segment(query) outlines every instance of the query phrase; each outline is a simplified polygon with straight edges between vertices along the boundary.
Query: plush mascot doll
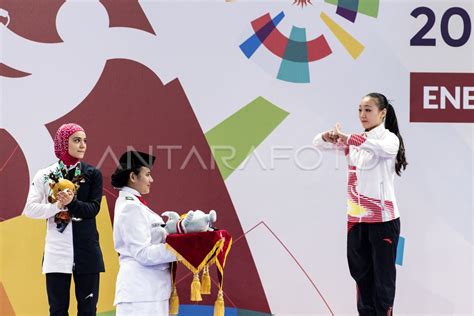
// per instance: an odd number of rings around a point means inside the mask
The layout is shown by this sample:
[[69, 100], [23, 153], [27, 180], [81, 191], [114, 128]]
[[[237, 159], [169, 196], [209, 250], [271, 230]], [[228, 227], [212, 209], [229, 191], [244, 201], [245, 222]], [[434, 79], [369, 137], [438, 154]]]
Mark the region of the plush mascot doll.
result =
[[161, 215], [169, 218], [165, 225], [165, 229], [169, 234], [182, 233], [201, 232], [212, 231], [215, 229], [211, 226], [216, 222], [217, 216], [216, 212], [212, 210], [207, 214], [206, 214], [200, 210], [193, 211], [191, 210], [185, 214], [181, 216], [177, 213], [173, 211], [166, 211]]
[[[69, 190], [76, 194], [79, 187], [78, 183], [83, 179], [83, 175], [75, 177], [72, 181], [68, 180], [69, 179], [60, 178], [52, 172], [49, 177], [52, 181], [49, 185], [51, 190], [48, 198], [49, 203], [57, 203], [57, 194], [62, 191]], [[57, 229], [59, 232], [63, 232], [71, 219], [70, 215], [68, 211], [61, 211], [55, 215], [55, 222], [57, 226]]]

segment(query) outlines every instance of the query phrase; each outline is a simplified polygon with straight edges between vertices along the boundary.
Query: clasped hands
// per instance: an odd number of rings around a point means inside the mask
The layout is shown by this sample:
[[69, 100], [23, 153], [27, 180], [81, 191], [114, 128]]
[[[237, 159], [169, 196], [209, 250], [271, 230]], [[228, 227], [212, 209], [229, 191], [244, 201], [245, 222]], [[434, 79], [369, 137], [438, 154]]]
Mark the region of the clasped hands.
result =
[[337, 123], [334, 129], [328, 131], [322, 134], [322, 138], [325, 142], [329, 142], [335, 144], [341, 143], [343, 144], [347, 144], [347, 140], [349, 135], [342, 132], [341, 127], [339, 123]]
[[74, 198], [75, 193], [68, 189], [66, 189], [66, 190], [58, 192], [57, 196], [58, 204], [58, 208], [62, 209], [66, 206], [71, 203]]

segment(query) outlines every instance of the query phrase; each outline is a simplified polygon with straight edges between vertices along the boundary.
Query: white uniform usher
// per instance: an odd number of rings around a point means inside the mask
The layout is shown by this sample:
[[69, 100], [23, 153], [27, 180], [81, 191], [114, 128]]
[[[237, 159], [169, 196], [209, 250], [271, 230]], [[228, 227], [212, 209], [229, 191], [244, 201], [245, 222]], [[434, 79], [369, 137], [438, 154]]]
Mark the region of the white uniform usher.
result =
[[[120, 255], [120, 268], [117, 278], [114, 306], [121, 303], [160, 302], [167, 307], [171, 292], [170, 262], [176, 261], [176, 257], [171, 252], [167, 250], [165, 245], [166, 235], [165, 229], [161, 225], [165, 223], [160, 216], [152, 211], [136, 197], [141, 195], [135, 190], [129, 187], [122, 187], [115, 205], [114, 226], [114, 248]], [[157, 310], [155, 315], [162, 315]], [[119, 305], [116, 310], [119, 312]]]

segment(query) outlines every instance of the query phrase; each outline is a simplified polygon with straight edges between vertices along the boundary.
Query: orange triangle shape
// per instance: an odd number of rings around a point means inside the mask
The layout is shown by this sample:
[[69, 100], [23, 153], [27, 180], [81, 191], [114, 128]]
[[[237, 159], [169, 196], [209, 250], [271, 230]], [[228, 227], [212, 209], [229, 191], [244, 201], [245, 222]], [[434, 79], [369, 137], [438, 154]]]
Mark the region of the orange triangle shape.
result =
[[0, 311], [2, 312], [2, 316], [15, 316], [15, 314], [12, 306], [9, 300], [6, 292], [4, 288], [2, 283], [0, 281]]

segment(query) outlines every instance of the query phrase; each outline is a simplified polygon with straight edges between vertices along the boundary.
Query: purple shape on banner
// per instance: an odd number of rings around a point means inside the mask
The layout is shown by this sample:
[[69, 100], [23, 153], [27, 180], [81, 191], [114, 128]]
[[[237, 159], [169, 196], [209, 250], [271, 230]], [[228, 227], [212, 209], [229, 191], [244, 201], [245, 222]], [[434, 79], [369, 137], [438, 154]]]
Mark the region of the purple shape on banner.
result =
[[354, 23], [356, 19], [357, 13], [357, 12], [338, 6], [336, 11], [336, 15], [337, 14], [350, 21]]

